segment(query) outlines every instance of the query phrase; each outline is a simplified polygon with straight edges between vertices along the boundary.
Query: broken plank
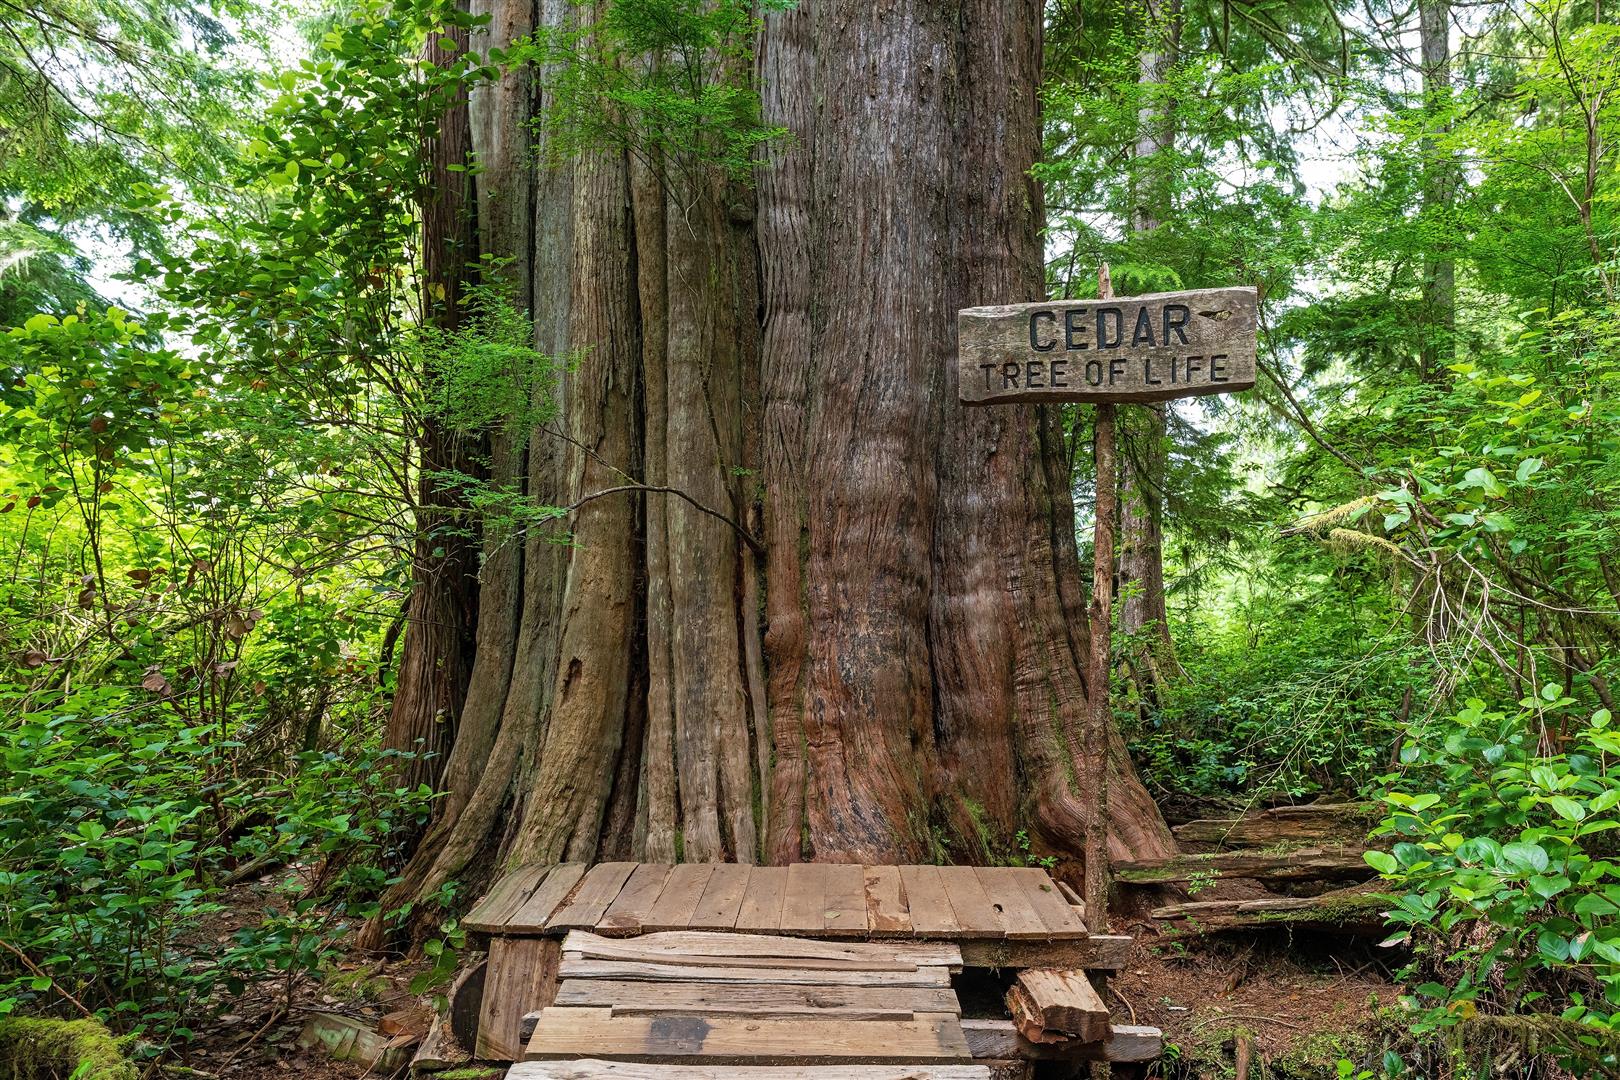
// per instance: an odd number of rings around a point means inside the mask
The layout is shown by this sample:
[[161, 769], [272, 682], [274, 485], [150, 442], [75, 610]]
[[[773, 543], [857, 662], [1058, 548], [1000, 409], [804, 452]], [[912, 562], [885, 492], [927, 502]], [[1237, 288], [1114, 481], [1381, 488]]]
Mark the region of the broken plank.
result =
[[744, 1016], [771, 1018], [909, 1019], [914, 1013], [960, 1013], [960, 1007], [953, 991], [945, 987], [892, 987], [758, 984], [748, 986], [744, 994], [736, 986], [703, 982], [637, 982], [570, 978], [562, 982], [555, 1004], [559, 1006], [611, 1007], [615, 1016], [667, 1015], [673, 1013]]
[[544, 932], [547, 923], [557, 909], [568, 897], [585, 873], [586, 866], [576, 863], [566, 863], [555, 866], [524, 903], [508, 919], [499, 932], [507, 934], [535, 934]]
[[464, 917], [462, 924], [466, 929], [482, 932], [498, 931], [541, 882], [552, 868], [550, 864], [530, 864], [518, 868], [502, 876], [488, 893]]
[[913, 927], [905, 899], [898, 866], [863, 866], [864, 889], [866, 901], [868, 932], [874, 934], [911, 934]]
[[1020, 972], [1008, 995], [1009, 1008], [1022, 1033], [1033, 1041], [1048, 1041], [1037, 1036], [1049, 1033], [1086, 1042], [1097, 1041], [1106, 1037], [1109, 1025], [1109, 1010], [1083, 972], [1071, 969], [1027, 969]]
[[644, 922], [663, 889], [673, 868], [667, 864], [639, 864], [597, 924], [596, 933], [608, 936], [634, 935], [642, 932]]
[[1186, 854], [1166, 859], [1116, 862], [1112, 868], [1116, 880], [1129, 884], [1187, 883], [1197, 879], [1235, 878], [1266, 880], [1370, 879], [1377, 873], [1363, 860], [1364, 849], [1357, 847], [1329, 848], [1313, 847], [1278, 853], [1250, 851], [1227, 851], [1205, 854]]
[[521, 1057], [523, 1045], [520, 1030], [524, 1014], [549, 1005], [556, 992], [560, 949], [557, 939], [529, 937], [496, 937], [491, 941], [475, 1043], [475, 1057], [500, 1061], [514, 1061]]
[[545, 929], [549, 933], [592, 928], [601, 920], [638, 865], [632, 862], [609, 862], [592, 866], [574, 890], [572, 895], [547, 921]]
[[573, 931], [563, 940], [563, 952], [583, 958], [746, 966], [784, 964], [789, 967], [808, 960], [835, 962], [853, 969], [904, 970], [930, 965], [958, 968], [962, 965], [961, 949], [954, 943], [922, 941], [837, 942], [813, 938], [692, 931], [659, 932], [630, 939], [609, 939], [581, 931]]
[[992, 1071], [986, 1065], [910, 1064], [888, 1065], [842, 1063], [830, 1069], [798, 1065], [731, 1066], [662, 1064], [590, 1059], [553, 1060], [516, 1063], [507, 1075], [507, 1080], [679, 1080], [992, 1080]]
[[1129, 1062], [1152, 1061], [1162, 1053], [1162, 1034], [1158, 1028], [1130, 1025], [1111, 1025], [1107, 1038], [1099, 1042], [1034, 1043], [1024, 1038], [1010, 1019], [969, 1019], [962, 1020], [962, 1028], [975, 1059], [1014, 1059]]
[[750, 870], [750, 866], [737, 864], [721, 864], [715, 866], [688, 924], [693, 930], [712, 929], [731, 929], [735, 924], [745, 892]]
[[788, 867], [755, 867], [751, 868], [735, 926], [737, 931], [778, 931], [786, 892]]
[[947, 895], [938, 867], [929, 865], [906, 865], [898, 868], [906, 896], [913, 930], [917, 935], [949, 937], [962, 936], [962, 928], [958, 922]]
[[868, 930], [863, 868], [858, 864], [832, 864], [827, 866], [824, 882], [823, 916], [822, 933], [834, 937], [865, 936]]
[[529, 1060], [585, 1056], [656, 1062], [700, 1058], [709, 1064], [742, 1063], [774, 1058], [790, 1058], [807, 1064], [859, 1061], [870, 1063], [935, 1061], [966, 1063], [972, 1057], [957, 1016], [935, 1016], [903, 1021], [805, 1020], [768, 1021], [730, 1017], [621, 1017], [611, 1015], [607, 1009], [553, 1008], [544, 1009], [524, 1055]]
[[715, 868], [714, 864], [706, 863], [678, 864], [672, 869], [662, 890], [642, 923], [643, 933], [687, 928]]
[[968, 939], [959, 942], [965, 967], [1016, 969], [1028, 967], [1056, 967], [1089, 970], [1119, 970], [1128, 963], [1135, 940], [1126, 935], [1092, 935], [1088, 937], [1046, 941], [976, 940]]
[[674, 982], [693, 981], [716, 983], [775, 983], [799, 985], [887, 986], [949, 986], [950, 974], [946, 968], [929, 966], [905, 971], [892, 971], [834, 968], [689, 965], [564, 957], [560, 968], [561, 978], [625, 979]]

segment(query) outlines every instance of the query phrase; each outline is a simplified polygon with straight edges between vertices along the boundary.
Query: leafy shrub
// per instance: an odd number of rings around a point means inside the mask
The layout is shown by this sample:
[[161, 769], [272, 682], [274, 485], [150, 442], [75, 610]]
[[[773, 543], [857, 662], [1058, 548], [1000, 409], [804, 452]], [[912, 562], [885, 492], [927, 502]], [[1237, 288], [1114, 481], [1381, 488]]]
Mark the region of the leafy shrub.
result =
[[1388, 814], [1377, 831], [1397, 840], [1390, 852], [1370, 851], [1365, 858], [1399, 895], [1388, 918], [1398, 929], [1391, 941], [1411, 943], [1416, 958], [1405, 974], [1414, 985], [1408, 1001], [1415, 1033], [1454, 1033], [1461, 1054], [1469, 1036], [1506, 1035], [1553, 1047], [1567, 1065], [1615, 1069], [1620, 1003], [1620, 863], [1616, 861], [1620, 777], [1611, 764], [1620, 742], [1606, 709], [1579, 726], [1569, 723], [1571, 700], [1550, 684], [1537, 699], [1525, 698], [1516, 710], [1492, 710], [1477, 698], [1434, 731], [1418, 732], [1400, 753], [1407, 769], [1382, 796]]

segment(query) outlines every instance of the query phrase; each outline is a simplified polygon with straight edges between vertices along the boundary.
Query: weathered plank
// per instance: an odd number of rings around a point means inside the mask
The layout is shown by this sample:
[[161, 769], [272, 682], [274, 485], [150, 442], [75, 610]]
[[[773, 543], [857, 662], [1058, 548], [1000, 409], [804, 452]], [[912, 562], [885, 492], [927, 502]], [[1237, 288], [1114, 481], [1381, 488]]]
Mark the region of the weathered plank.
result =
[[498, 932], [508, 934], [543, 933], [547, 923], [558, 907], [569, 895], [585, 873], [586, 868], [583, 864], [565, 863], [553, 867], [540, 884], [506, 921]]
[[940, 866], [938, 873], [957, 923], [966, 932], [970, 932], [973, 936], [992, 939], [1005, 937], [1005, 926], [1001, 911], [992, 903], [975, 868], [971, 866]]
[[1246, 287], [1202, 290], [1090, 301], [1061, 301], [963, 309], [958, 314], [959, 397], [966, 404], [1068, 401], [1157, 401], [1188, 396], [1233, 392], [1254, 386], [1256, 375], [1257, 290]]
[[686, 1014], [747, 1016], [767, 1018], [909, 1019], [915, 1013], [960, 1013], [960, 1008], [953, 990], [943, 987], [896, 987], [754, 984], [741, 993], [737, 986], [702, 981], [663, 983], [570, 978], [562, 982], [555, 1004], [562, 1006], [611, 1007], [615, 1016]]
[[546, 931], [550, 933], [576, 929], [594, 928], [620, 893], [626, 882], [638, 865], [633, 862], [610, 862], [595, 865], [589, 869], [566, 902], [561, 905], [546, 923]]
[[775, 931], [779, 929], [786, 891], [789, 867], [752, 867], [749, 876], [735, 926], [738, 931]]
[[1288, 880], [1369, 879], [1377, 873], [1363, 859], [1364, 849], [1358, 847], [1330, 848], [1312, 847], [1279, 853], [1259, 851], [1228, 851], [1205, 854], [1185, 854], [1166, 859], [1115, 862], [1112, 869], [1116, 880], [1130, 884], [1184, 883], [1203, 878], [1243, 878], [1259, 880]]
[[695, 965], [566, 957], [561, 961], [560, 972], [562, 978], [622, 979], [673, 982], [748, 983], [774, 983], [798, 985], [860, 986], [949, 986], [950, 974], [946, 968], [929, 966], [908, 970], [867, 970], [844, 967], [770, 967], [739, 965], [730, 966], [699, 964]]
[[957, 1016], [936, 1016], [902, 1021], [811, 1020], [768, 1021], [733, 1017], [623, 1017], [611, 1015], [610, 1009], [554, 1008], [544, 1009], [524, 1055], [530, 1060], [585, 1056], [656, 1062], [700, 1058], [707, 1062], [745, 1064], [763, 1059], [788, 1058], [807, 1063], [868, 1062], [969, 1062], [972, 1057]]
[[959, 942], [965, 967], [1016, 969], [1028, 967], [1056, 967], [1086, 970], [1119, 970], [1127, 965], [1134, 943], [1131, 937], [1124, 935], [1092, 935], [1088, 937], [1043, 941], [1005, 941], [965, 939]]
[[975, 1059], [1011, 1059], [1132, 1062], [1152, 1061], [1162, 1053], [1162, 1034], [1158, 1028], [1129, 1025], [1111, 1025], [1107, 1039], [1100, 1042], [1033, 1043], [1023, 1037], [1011, 1020], [964, 1018], [961, 1025]]
[[491, 940], [475, 1045], [475, 1056], [487, 1060], [514, 1061], [522, 1056], [521, 1024], [525, 1013], [549, 1005], [556, 992], [560, 946], [555, 938], [497, 936]]
[[985, 1065], [924, 1065], [914, 1064], [884, 1065], [841, 1063], [834, 1066], [793, 1065], [733, 1066], [661, 1064], [591, 1059], [572, 1059], [553, 1061], [530, 1061], [517, 1063], [507, 1074], [507, 1080], [992, 1080], [992, 1070]]
[[891, 934], [910, 934], [913, 928], [902, 885], [898, 866], [865, 866], [863, 871], [868, 931], [874, 935]]
[[524, 903], [553, 867], [547, 864], [529, 864], [507, 873], [495, 883], [494, 887], [469, 911], [462, 921], [462, 925], [469, 930], [484, 932], [496, 931], [504, 927], [507, 919]]
[[828, 864], [794, 863], [787, 868], [786, 890], [780, 921], [780, 929], [785, 932], [820, 932], [825, 921], [825, 900], [828, 877]]
[[667, 882], [673, 867], [667, 864], [640, 864], [632, 873], [622, 889], [597, 924], [596, 933], [608, 936], [632, 935], [641, 933], [644, 922]]
[[735, 925], [745, 893], [751, 867], [738, 864], [722, 864], [715, 866], [688, 924], [695, 930], [710, 929], [730, 929]]
[[1006, 937], [1015, 940], [1036, 940], [1049, 938], [1050, 933], [1035, 907], [1019, 883], [1012, 881], [999, 872], [1000, 868], [980, 867], [976, 871], [986, 895], [1000, 916]]
[[672, 869], [662, 890], [641, 924], [644, 932], [685, 929], [689, 926], [692, 916], [715, 869], [715, 864], [700, 863], [696, 864], [679, 864]]
[[947, 895], [938, 867], [926, 865], [906, 865], [898, 868], [905, 892], [914, 933], [926, 936], [954, 937], [962, 935], [962, 928], [958, 922]]
[[1210, 843], [1233, 847], [1266, 847], [1287, 842], [1323, 844], [1329, 842], [1363, 844], [1377, 817], [1377, 809], [1369, 803], [1314, 803], [1300, 806], [1276, 807], [1235, 817], [1194, 820], [1174, 827], [1173, 832], [1179, 843]]
[[843, 942], [804, 937], [692, 931], [661, 932], [628, 939], [610, 939], [581, 931], [570, 932], [561, 945], [566, 955], [584, 958], [729, 966], [797, 966], [810, 960], [857, 970], [907, 970], [925, 966], [960, 967], [963, 959], [957, 944], [937, 941], [897, 941]]
[[1072, 938], [1086, 936], [1088, 932], [1086, 925], [1073, 906], [1068, 903], [1049, 874], [1044, 870], [1034, 867], [1005, 868], [1006, 876], [1021, 889], [1025, 897], [1045, 924], [1050, 938]]
[[824, 886], [822, 934], [836, 937], [864, 937], [867, 932], [867, 913], [864, 889], [864, 870], [860, 864], [831, 864], [826, 867]]
[[1084, 1043], [1106, 1038], [1110, 1021], [1109, 1010], [1082, 971], [1055, 969], [1026, 969], [1020, 973], [1007, 998], [1009, 1009], [1021, 1032], [1032, 1041], [1043, 1042], [1051, 1035], [1078, 1039]]

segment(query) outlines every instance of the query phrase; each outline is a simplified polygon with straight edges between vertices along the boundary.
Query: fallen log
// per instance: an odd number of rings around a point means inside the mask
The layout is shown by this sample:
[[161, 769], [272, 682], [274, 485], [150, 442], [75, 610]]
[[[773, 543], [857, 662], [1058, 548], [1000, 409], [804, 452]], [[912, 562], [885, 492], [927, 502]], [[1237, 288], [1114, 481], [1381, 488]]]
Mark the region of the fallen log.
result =
[[1288, 842], [1362, 844], [1380, 813], [1372, 803], [1317, 803], [1273, 808], [1236, 817], [1200, 819], [1176, 826], [1172, 830], [1177, 842], [1219, 844], [1230, 847], [1264, 847]]
[[1073, 1040], [1088, 1042], [1106, 1039], [1109, 1028], [1109, 1011], [1083, 972], [1073, 970], [1029, 969], [1021, 972], [1013, 986], [1007, 991], [1007, 1004], [1020, 1033], [1033, 1043]]
[[1376, 873], [1365, 861], [1361, 847], [1326, 848], [1312, 847], [1281, 853], [1244, 851], [1181, 855], [1164, 859], [1114, 862], [1113, 871], [1116, 881], [1127, 884], [1153, 884], [1186, 883], [1200, 879], [1235, 878], [1274, 880], [1371, 879]]
[[1283, 926], [1334, 931], [1351, 934], [1378, 934], [1384, 931], [1383, 911], [1392, 904], [1387, 896], [1360, 889], [1336, 891], [1309, 898], [1278, 898], [1193, 902], [1158, 908], [1151, 913], [1154, 919], [1178, 924], [1176, 929], [1194, 933], [1214, 932], [1231, 929]]

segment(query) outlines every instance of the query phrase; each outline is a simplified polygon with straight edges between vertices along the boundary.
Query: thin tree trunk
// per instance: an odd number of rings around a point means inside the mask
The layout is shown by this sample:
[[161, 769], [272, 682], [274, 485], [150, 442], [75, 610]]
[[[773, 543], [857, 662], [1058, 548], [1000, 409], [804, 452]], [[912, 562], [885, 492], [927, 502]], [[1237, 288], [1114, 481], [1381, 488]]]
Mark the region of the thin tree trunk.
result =
[[1451, 82], [1449, 34], [1451, 10], [1449, 0], [1418, 0], [1422, 89], [1429, 133], [1424, 140], [1425, 153], [1422, 210], [1431, 227], [1431, 238], [1424, 254], [1422, 298], [1423, 335], [1420, 346], [1421, 371], [1424, 378], [1439, 378], [1455, 359], [1456, 305], [1455, 261], [1449, 253], [1449, 226], [1445, 223], [1454, 197], [1456, 167], [1439, 145], [1439, 137], [1449, 130], [1449, 124], [1433, 117], [1435, 113], [1448, 107]]

